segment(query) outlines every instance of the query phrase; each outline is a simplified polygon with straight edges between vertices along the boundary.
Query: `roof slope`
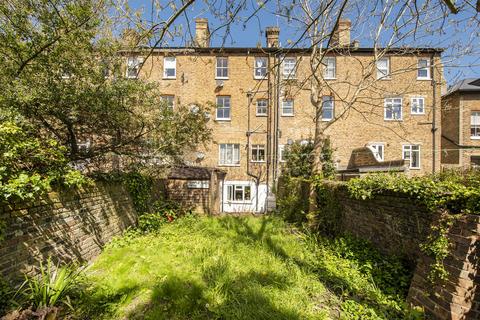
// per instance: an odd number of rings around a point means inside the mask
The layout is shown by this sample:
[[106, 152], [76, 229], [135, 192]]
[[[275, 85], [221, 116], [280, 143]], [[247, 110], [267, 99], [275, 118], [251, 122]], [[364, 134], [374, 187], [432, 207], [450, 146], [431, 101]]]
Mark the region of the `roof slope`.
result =
[[468, 79], [464, 79], [457, 82], [449, 88], [447, 92], [444, 96], [450, 95], [451, 94], [455, 92], [480, 92], [480, 78], [466, 78]]

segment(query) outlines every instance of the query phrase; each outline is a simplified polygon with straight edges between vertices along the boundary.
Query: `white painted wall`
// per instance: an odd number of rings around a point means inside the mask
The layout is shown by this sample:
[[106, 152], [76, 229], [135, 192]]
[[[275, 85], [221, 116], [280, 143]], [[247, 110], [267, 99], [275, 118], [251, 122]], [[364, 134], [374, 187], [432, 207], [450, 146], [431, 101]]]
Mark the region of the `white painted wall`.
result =
[[[257, 210], [255, 210], [257, 193], [255, 183], [251, 181], [230, 181], [226, 180], [218, 186], [223, 189], [222, 196], [223, 212], [229, 213], [242, 212], [263, 212], [265, 208], [267, 193], [267, 188], [266, 184], [260, 184], [258, 187], [258, 205]], [[242, 202], [232, 201], [227, 200], [228, 185], [242, 185], [251, 187], [251, 200]]]

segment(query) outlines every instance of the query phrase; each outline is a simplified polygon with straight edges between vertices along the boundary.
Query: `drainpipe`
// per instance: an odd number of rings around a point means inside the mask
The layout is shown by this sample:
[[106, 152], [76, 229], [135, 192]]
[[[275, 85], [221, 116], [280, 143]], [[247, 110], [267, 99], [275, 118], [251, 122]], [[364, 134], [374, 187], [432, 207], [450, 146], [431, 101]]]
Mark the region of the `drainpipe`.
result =
[[433, 114], [432, 117], [432, 126], [431, 130], [432, 134], [432, 150], [433, 148], [432, 155], [432, 173], [436, 173], [436, 132], [438, 128], [436, 126], [436, 94], [437, 96], [436, 89], [436, 84], [434, 68], [434, 59], [435, 55], [433, 54], [432, 53], [431, 60], [431, 64], [430, 62], [432, 77], [432, 82], [433, 90], [432, 94], [433, 98], [432, 109]]
[[258, 190], [260, 178], [261, 177], [256, 175], [250, 171], [250, 149], [251, 151], [250, 144], [251, 129], [250, 126], [250, 108], [252, 100], [252, 93], [249, 91], [247, 94], [247, 134], [246, 132], [247, 140], [247, 175], [255, 179], [256, 191], [255, 189], [256, 194], [255, 199], [256, 199], [255, 206], [255, 212], [259, 211], [258, 210]]

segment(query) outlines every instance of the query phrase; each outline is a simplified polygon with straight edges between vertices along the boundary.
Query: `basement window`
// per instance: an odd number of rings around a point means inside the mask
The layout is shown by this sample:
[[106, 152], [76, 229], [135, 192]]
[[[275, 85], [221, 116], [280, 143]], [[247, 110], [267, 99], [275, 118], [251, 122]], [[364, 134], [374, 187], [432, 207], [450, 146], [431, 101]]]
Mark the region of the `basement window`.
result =
[[240, 202], [251, 201], [251, 187], [248, 185], [227, 185], [227, 200], [229, 201]]

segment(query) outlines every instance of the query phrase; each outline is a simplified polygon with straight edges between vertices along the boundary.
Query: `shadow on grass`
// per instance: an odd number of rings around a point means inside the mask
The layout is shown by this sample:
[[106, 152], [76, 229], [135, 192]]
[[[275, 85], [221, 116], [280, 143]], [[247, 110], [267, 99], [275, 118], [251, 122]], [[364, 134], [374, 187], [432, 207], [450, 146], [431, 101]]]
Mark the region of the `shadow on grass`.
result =
[[[271, 299], [263, 294], [260, 287], [269, 287], [284, 288], [289, 285], [287, 279], [279, 275], [273, 274], [262, 274], [254, 272], [234, 277], [225, 277], [225, 272], [219, 272], [224, 267], [213, 265], [211, 270], [204, 270], [203, 277], [209, 282], [200, 282], [188, 281], [175, 277], [171, 277], [156, 286], [147, 305], [141, 305], [128, 313], [127, 319], [273, 319], [296, 320], [300, 319], [299, 313], [289, 310], [283, 310], [272, 304]], [[217, 292], [222, 298], [220, 302], [213, 305], [209, 304], [211, 292]], [[218, 275], [212, 278], [214, 274]]]

